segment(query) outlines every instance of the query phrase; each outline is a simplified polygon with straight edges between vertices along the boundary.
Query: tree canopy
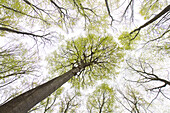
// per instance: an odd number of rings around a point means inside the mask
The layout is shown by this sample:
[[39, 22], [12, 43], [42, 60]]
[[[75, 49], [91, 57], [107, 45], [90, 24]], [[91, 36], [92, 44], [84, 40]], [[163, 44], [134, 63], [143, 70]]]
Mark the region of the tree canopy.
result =
[[168, 0], [142, 0], [140, 1], [134, 0], [47, 0], [1, 0], [0, 3], [0, 98], [0, 113], [21, 113], [25, 112], [34, 113], [40, 112], [49, 113], [54, 112], [70, 113], [74, 112], [95, 113], [110, 113], [119, 112], [125, 113], [127, 112], [136, 113], [168, 112], [170, 100], [169, 89], [170, 84], [169, 75], [170, 64], [169, 62], [170, 58], [169, 15], [170, 6]]
[[[116, 74], [116, 66], [118, 69], [120, 61], [123, 61], [124, 54], [122, 49], [113, 39], [113, 37], [109, 36], [97, 36], [93, 34], [90, 34], [86, 37], [79, 37], [75, 40], [68, 41], [67, 40], [66, 45], [62, 45], [61, 51], [54, 51], [52, 55], [46, 58], [49, 62], [49, 66], [50, 72], [54, 75], [60, 71], [61, 74], [75, 67], [77, 67], [83, 64], [87, 65], [88, 67], [82, 69], [78, 74], [78, 78], [82, 79], [83, 82], [81, 83], [88, 84], [92, 84], [95, 80], [99, 80], [107, 78], [107, 79], [112, 78], [112, 75]], [[82, 82], [77, 81], [76, 83], [76, 81], [72, 83], [74, 84], [75, 83], [78, 84]]]

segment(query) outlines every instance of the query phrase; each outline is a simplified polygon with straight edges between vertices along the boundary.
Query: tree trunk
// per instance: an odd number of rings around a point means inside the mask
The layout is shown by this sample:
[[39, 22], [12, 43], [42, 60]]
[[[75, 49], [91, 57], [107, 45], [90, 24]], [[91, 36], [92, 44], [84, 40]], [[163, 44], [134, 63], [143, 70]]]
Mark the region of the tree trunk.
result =
[[150, 20], [146, 22], [146, 23], [142, 25], [138, 28], [132, 31], [130, 34], [132, 34], [137, 31], [139, 31], [143, 28], [147, 26], [155, 21], [166, 13], [168, 13], [170, 9], [170, 5], [169, 5], [166, 7], [158, 14]]
[[34, 106], [41, 101], [47, 97], [55, 91], [70, 79], [78, 72], [83, 68], [87, 66], [80, 66], [82, 67], [77, 67], [72, 69], [58, 77], [55, 78], [45, 83], [22, 94], [18, 96], [6, 103], [1, 106], [0, 107], [0, 113], [26, 113]]

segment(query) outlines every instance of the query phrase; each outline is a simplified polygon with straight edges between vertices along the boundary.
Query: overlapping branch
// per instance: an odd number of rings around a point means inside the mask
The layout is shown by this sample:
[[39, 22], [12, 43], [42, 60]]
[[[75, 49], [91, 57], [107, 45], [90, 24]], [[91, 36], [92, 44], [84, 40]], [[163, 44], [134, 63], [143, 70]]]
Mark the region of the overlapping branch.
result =
[[160, 85], [160, 86], [148, 89], [148, 90], [152, 90], [159, 89], [166, 87], [167, 85], [170, 86], [170, 81], [160, 77], [158, 75], [154, 74], [154, 70], [151, 66], [151, 65], [148, 64], [151, 69], [152, 69], [151, 72], [147, 72], [145, 68], [146, 67], [142, 67], [144, 66], [140, 63], [140, 67], [142, 68], [138, 69], [137, 69], [131, 65], [127, 62], [128, 66], [134, 71], [139, 74], [139, 76], [143, 77], [141, 79], [136, 81], [136, 82], [141, 83], [146, 83], [154, 81], [158, 81], [164, 84], [162, 85]]

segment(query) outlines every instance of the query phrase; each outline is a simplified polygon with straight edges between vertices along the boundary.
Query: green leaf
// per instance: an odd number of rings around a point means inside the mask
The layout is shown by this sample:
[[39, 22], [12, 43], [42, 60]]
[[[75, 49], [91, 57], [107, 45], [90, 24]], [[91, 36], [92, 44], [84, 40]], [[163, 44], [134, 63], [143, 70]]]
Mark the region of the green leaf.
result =
[[54, 75], [58, 74], [57, 73], [61, 74], [66, 72], [71, 69], [80, 65], [81, 65], [82, 61], [85, 63], [91, 63], [91, 65], [85, 68], [85, 70], [80, 74], [78, 78], [74, 77], [71, 81], [72, 81], [74, 85], [78, 86], [80, 88], [83, 84], [92, 85], [94, 81], [103, 79], [107, 79], [112, 78], [112, 77], [116, 72], [115, 68], [118, 68], [118, 64], [123, 61], [124, 55], [123, 51], [113, 39], [113, 37], [108, 35], [109, 36], [97, 36], [93, 34], [90, 34], [86, 36], [88, 37], [79, 37], [76, 39], [67, 41], [66, 45], [62, 45], [62, 46], [59, 52], [55, 51], [50, 55], [46, 58], [49, 63], [48, 67], [50, 71], [49, 72]]

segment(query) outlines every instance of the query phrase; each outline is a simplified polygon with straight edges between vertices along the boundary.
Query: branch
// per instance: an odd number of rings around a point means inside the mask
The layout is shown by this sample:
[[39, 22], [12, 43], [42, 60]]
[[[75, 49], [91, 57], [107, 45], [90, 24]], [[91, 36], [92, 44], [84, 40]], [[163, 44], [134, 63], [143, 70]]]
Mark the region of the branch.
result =
[[45, 113], [51, 108], [53, 108], [51, 107], [55, 104], [58, 94], [57, 96], [57, 92], [56, 91], [53, 101], [49, 107], [48, 108], [49, 103], [49, 99], [50, 97], [47, 98], [47, 104], [46, 102], [44, 113]]
[[[64, 8], [59, 6], [52, 0], [50, 0], [51, 3], [55, 6], [56, 6], [59, 11], [61, 18], [63, 14], [64, 18], [65, 16], [67, 14], [67, 10]], [[63, 12], [62, 9], [66, 11], [66, 14]]]
[[165, 82], [165, 84], [158, 87], [152, 88], [148, 90], [160, 89], [164, 87], [166, 87], [167, 84]]
[[[157, 87], [155, 87], [148, 90], [160, 89], [167, 86], [168, 84], [170, 87], [170, 81], [169, 81], [165, 79], [160, 78], [160, 77], [153, 73], [154, 72], [152, 67], [149, 65], [152, 69], [152, 73], [149, 73], [144, 70], [140, 71], [142, 70], [138, 70], [133, 67], [127, 62], [128, 66], [134, 71], [138, 73], [142, 78], [143, 76], [143, 82], [141, 82], [138, 80], [135, 82], [140, 83], [145, 83], [153, 81], [158, 81], [164, 83], [164, 85]], [[141, 66], [142, 68], [143, 70], [143, 67]], [[142, 65], [143, 64], [139, 64], [141, 65]]]
[[125, 10], [122, 16], [123, 18], [127, 12], [128, 8], [132, 5], [131, 11], [132, 9], [131, 17], [133, 22], [133, 2], [135, 1], [131, 0]]
[[166, 30], [162, 35], [154, 39], [147, 41], [144, 46], [150, 42], [152, 42], [156, 40], [160, 39], [166, 34], [169, 32], [170, 32], [170, 30]]
[[[28, 35], [35, 37], [41, 37], [42, 38], [50, 34], [41, 35], [37, 35], [32, 33], [21, 31], [11, 29], [3, 27], [0, 27], [1, 32], [2, 31], [5, 31], [19, 34]], [[50, 40], [46, 38], [44, 38], [47, 40]]]
[[26, 4], [30, 5], [37, 14], [39, 15], [39, 14], [34, 8], [38, 9], [38, 10], [43, 12], [47, 14], [48, 15], [49, 15], [45, 10], [38, 7], [27, 0], [23, 0]]
[[161, 90], [160, 88], [157, 94], [152, 100], [149, 104], [147, 108], [149, 108], [149, 107], [153, 102], [156, 98], [157, 100], [157, 98], [159, 95], [161, 91]]
[[112, 22], [115, 21], [112, 16], [110, 12], [110, 9], [108, 4], [108, 0], [105, 0], [106, 7], [109, 15], [112, 20], [111, 19], [111, 24], [112, 26]]
[[74, 5], [76, 6], [79, 13], [84, 17], [85, 21], [85, 30], [86, 28], [87, 18], [90, 23], [91, 21], [89, 17], [85, 12], [85, 10], [89, 10], [90, 12], [90, 9], [86, 8], [83, 7], [81, 3], [79, 4], [76, 3], [76, 0], [73, 0]]
[[39, 19], [45, 22], [45, 23], [49, 23], [47, 21], [41, 18], [32, 16], [33, 15], [26, 14], [25, 12], [19, 11], [10, 7], [6, 6], [2, 4], [0, 4], [0, 6], [4, 7], [4, 8], [8, 9], [17, 13], [19, 13], [23, 15], [25, 15], [32, 18]]
[[146, 22], [146, 23], [142, 25], [138, 28], [134, 30], [131, 32], [129, 33], [132, 34], [137, 31], [138, 31], [134, 38], [130, 39], [133, 40], [134, 40], [139, 33], [141, 29], [147, 26], [152, 23], [158, 19], [166, 13], [168, 13], [170, 9], [170, 5], [169, 5], [165, 8], [158, 14], [150, 20]]

